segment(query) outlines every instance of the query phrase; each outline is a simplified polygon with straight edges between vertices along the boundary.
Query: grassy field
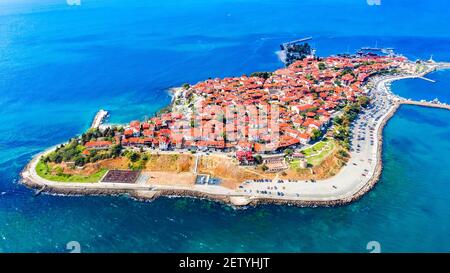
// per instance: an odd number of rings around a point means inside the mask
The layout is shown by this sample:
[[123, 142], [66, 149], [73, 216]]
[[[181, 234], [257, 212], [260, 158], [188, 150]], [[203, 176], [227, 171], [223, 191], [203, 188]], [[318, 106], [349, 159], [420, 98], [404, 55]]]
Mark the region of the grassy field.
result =
[[319, 165], [326, 157], [330, 155], [335, 148], [335, 144], [334, 141], [330, 141], [322, 142], [317, 143], [324, 143], [321, 150], [320, 150], [315, 153], [310, 154], [309, 156], [305, 155], [308, 163], [314, 166]]
[[[326, 157], [330, 155], [335, 148], [335, 144], [334, 140], [327, 139], [319, 142], [313, 145], [313, 146], [301, 151], [305, 156], [306, 161], [309, 165], [316, 166], [320, 164]], [[294, 160], [290, 162], [290, 164], [291, 168], [295, 169], [299, 168], [299, 160]]]
[[304, 150], [302, 150], [302, 152], [305, 156], [306, 157], [310, 156], [319, 152], [330, 142], [332, 142], [329, 140], [323, 140]]
[[59, 182], [84, 182], [89, 183], [98, 182], [103, 176], [107, 171], [107, 169], [102, 169], [99, 171], [91, 175], [87, 176], [78, 175], [62, 174], [56, 174], [52, 173], [52, 172], [47, 164], [42, 161], [40, 161], [36, 166], [36, 171], [39, 176], [48, 180]]

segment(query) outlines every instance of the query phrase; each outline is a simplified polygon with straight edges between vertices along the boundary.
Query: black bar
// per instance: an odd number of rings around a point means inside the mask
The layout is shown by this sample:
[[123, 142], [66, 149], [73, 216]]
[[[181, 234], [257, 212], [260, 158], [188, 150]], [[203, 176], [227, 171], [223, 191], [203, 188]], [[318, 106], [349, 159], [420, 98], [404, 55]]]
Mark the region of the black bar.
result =
[[330, 272], [351, 271], [363, 272], [369, 270], [379, 270], [384, 273], [393, 263], [406, 268], [433, 264], [434, 266], [445, 265], [446, 261], [450, 256], [449, 254], [329, 254], [270, 254], [266, 253], [250, 254], [196, 254], [192, 253], [180, 254], [85, 254], [0, 254], [0, 261], [3, 267], [10, 263], [16, 270], [23, 266], [35, 265], [33, 267], [40, 267], [44, 265], [46, 269], [53, 265], [59, 264], [68, 266], [65, 268], [58, 265], [59, 269], [83, 270], [83, 273], [88, 267], [90, 272], [97, 267], [103, 272], [107, 269], [119, 270], [127, 273], [136, 271], [145, 273], [156, 272], [283, 272], [288, 269], [292, 272], [322, 272], [326, 270]]

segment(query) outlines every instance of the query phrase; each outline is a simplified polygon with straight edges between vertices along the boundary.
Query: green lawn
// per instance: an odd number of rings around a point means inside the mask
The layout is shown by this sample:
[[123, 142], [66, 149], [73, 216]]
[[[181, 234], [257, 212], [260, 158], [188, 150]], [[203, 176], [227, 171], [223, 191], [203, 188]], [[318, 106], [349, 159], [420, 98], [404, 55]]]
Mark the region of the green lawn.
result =
[[[321, 150], [317, 150], [317, 151], [310, 154], [310, 156], [306, 156], [306, 159], [308, 163], [309, 164], [314, 165], [312, 166], [318, 165], [328, 156], [329, 156], [334, 149], [335, 148], [335, 144], [334, 141], [329, 141], [325, 142], [320, 142], [317, 144], [322, 143], [323, 143], [322, 148]], [[315, 153], [317, 154], [313, 155], [311, 155]]]
[[315, 144], [311, 147], [308, 148], [304, 150], [302, 150], [302, 152], [306, 157], [308, 156], [312, 156], [310, 155], [315, 154], [322, 150], [322, 149], [326, 144], [330, 142], [329, 140], [323, 140], [325, 141], [321, 141]]
[[66, 175], [68, 174], [55, 175], [50, 173], [50, 170], [48, 165], [42, 161], [38, 161], [40, 162], [36, 165], [36, 171], [39, 176], [48, 180], [59, 182], [85, 182], [87, 183], [98, 182], [103, 176], [107, 171], [107, 169], [103, 169], [89, 176], [75, 175]]
[[300, 168], [299, 167], [299, 160], [291, 160], [293, 161], [289, 162], [290, 168], [295, 170], [296, 169]]
[[[305, 156], [305, 158], [308, 164], [311, 165], [315, 166], [320, 164], [334, 149], [335, 148], [335, 144], [334, 140], [327, 139], [329, 140], [324, 140], [317, 143], [313, 145], [313, 146], [301, 151]], [[299, 168], [299, 160], [294, 160], [290, 162], [290, 164], [291, 168], [295, 169]]]

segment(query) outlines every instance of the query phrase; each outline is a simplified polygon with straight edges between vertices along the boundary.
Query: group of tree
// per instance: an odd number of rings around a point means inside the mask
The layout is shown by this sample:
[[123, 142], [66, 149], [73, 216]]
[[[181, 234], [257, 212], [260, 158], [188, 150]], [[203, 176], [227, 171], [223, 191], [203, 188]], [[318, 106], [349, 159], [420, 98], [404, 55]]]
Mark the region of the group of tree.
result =
[[341, 77], [347, 74], [349, 74], [353, 76], [354, 77], [356, 77], [352, 68], [350, 68], [346, 67], [348, 68], [344, 68], [340, 74]]
[[271, 76], [272, 76], [273, 73], [271, 72], [254, 72], [249, 75], [252, 77], [258, 77], [262, 78], [266, 80], [267, 79]]
[[282, 47], [286, 52], [286, 59], [285, 61], [288, 66], [297, 60], [302, 60], [308, 56], [309, 55], [311, 55], [312, 50], [311, 46], [307, 43], [302, 43], [304, 44], [297, 44], [287, 45], [286, 47]]
[[81, 136], [81, 140], [83, 145], [87, 142], [89, 141], [96, 140], [99, 138], [103, 138], [109, 140], [111, 140], [115, 135], [115, 131], [119, 129], [115, 128], [112, 128], [108, 127], [106, 129], [102, 131], [97, 128], [92, 128], [87, 131], [87, 132], [82, 134]]
[[42, 158], [42, 160], [46, 163], [50, 162], [55, 163], [70, 162], [74, 162], [76, 166], [83, 166], [88, 163], [93, 163], [103, 159], [114, 158], [120, 156], [122, 152], [122, 147], [120, 144], [112, 145], [109, 149], [105, 150], [90, 150], [88, 154], [83, 154], [83, 152], [86, 148], [82, 145], [78, 139], [71, 139], [68, 144], [61, 145], [52, 152]]
[[322, 132], [321, 131], [317, 129], [313, 129], [312, 132], [311, 139], [312, 141], [316, 141], [319, 140], [322, 135]]
[[359, 96], [356, 102], [350, 103], [343, 107], [343, 115], [334, 118], [333, 122], [335, 127], [333, 134], [335, 139], [339, 140], [344, 147], [349, 148], [350, 146], [350, 126], [352, 122], [356, 119], [362, 107], [367, 107], [370, 103], [370, 99], [366, 96]]
[[128, 165], [129, 168], [133, 170], [140, 170], [144, 169], [146, 164], [149, 159], [149, 155], [148, 154], [143, 152], [143, 151], [138, 152], [134, 151], [128, 151], [128, 150], [124, 152], [124, 156], [126, 156], [129, 160], [130, 161]]
[[78, 139], [72, 138], [67, 144], [63, 144], [59, 146], [52, 152], [47, 155], [48, 156], [43, 157], [44, 162], [51, 162], [58, 163], [65, 162], [74, 161], [77, 156], [80, 155], [84, 148], [81, 144], [80, 146]]
[[323, 70], [327, 68], [326, 67], [325, 63], [321, 62], [318, 64], [318, 66], [319, 70]]
[[298, 55], [300, 59], [304, 59], [306, 56], [310, 55], [312, 50], [311, 46], [307, 43], [304, 43], [300, 44], [296, 44], [288, 45], [286, 49], [288, 53], [294, 53]]
[[285, 149], [284, 152], [286, 156], [291, 156], [292, 155], [294, 151], [292, 149], [288, 148], [289, 149]]

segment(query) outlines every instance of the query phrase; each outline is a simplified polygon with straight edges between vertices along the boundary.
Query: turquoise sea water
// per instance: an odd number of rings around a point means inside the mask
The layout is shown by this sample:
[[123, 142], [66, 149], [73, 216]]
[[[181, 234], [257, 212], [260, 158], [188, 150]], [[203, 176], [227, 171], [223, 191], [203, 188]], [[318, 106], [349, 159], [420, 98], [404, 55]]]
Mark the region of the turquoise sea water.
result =
[[[369, 6], [366, 1], [325, 0], [283, 1], [229, 0], [157, 1], [81, 0], [81, 6], [67, 6], [65, 0], [8, 0], [0, 2], [0, 185], [0, 252], [66, 252], [66, 243], [74, 240], [80, 242], [82, 251], [128, 252], [219, 251], [254, 252], [308, 252], [339, 251], [366, 252], [367, 241], [380, 241], [382, 251], [450, 251], [450, 185], [450, 121], [450, 111], [403, 106], [386, 127], [383, 159], [385, 167], [380, 183], [360, 201], [347, 206], [335, 208], [301, 208], [281, 206], [264, 206], [239, 210], [208, 201], [185, 198], [176, 199], [162, 198], [150, 203], [133, 201], [126, 197], [69, 197], [42, 195], [34, 197], [32, 191], [18, 184], [19, 172], [35, 153], [84, 131], [99, 108], [111, 110], [111, 122], [124, 122], [152, 114], [170, 101], [166, 89], [187, 82], [194, 83], [205, 78], [238, 75], [251, 72], [272, 70], [282, 67], [275, 53], [281, 42], [305, 36], [314, 36], [314, 45], [322, 55], [351, 51], [362, 46], [392, 46], [412, 59], [421, 58], [450, 61], [449, 15], [446, 1], [382, 1], [381, 6]], [[418, 84], [400, 83], [404, 86], [393, 85], [393, 92], [407, 92], [411, 97], [424, 93]], [[450, 84], [449, 73], [435, 72], [440, 84]], [[442, 96], [439, 88], [433, 98]]]

